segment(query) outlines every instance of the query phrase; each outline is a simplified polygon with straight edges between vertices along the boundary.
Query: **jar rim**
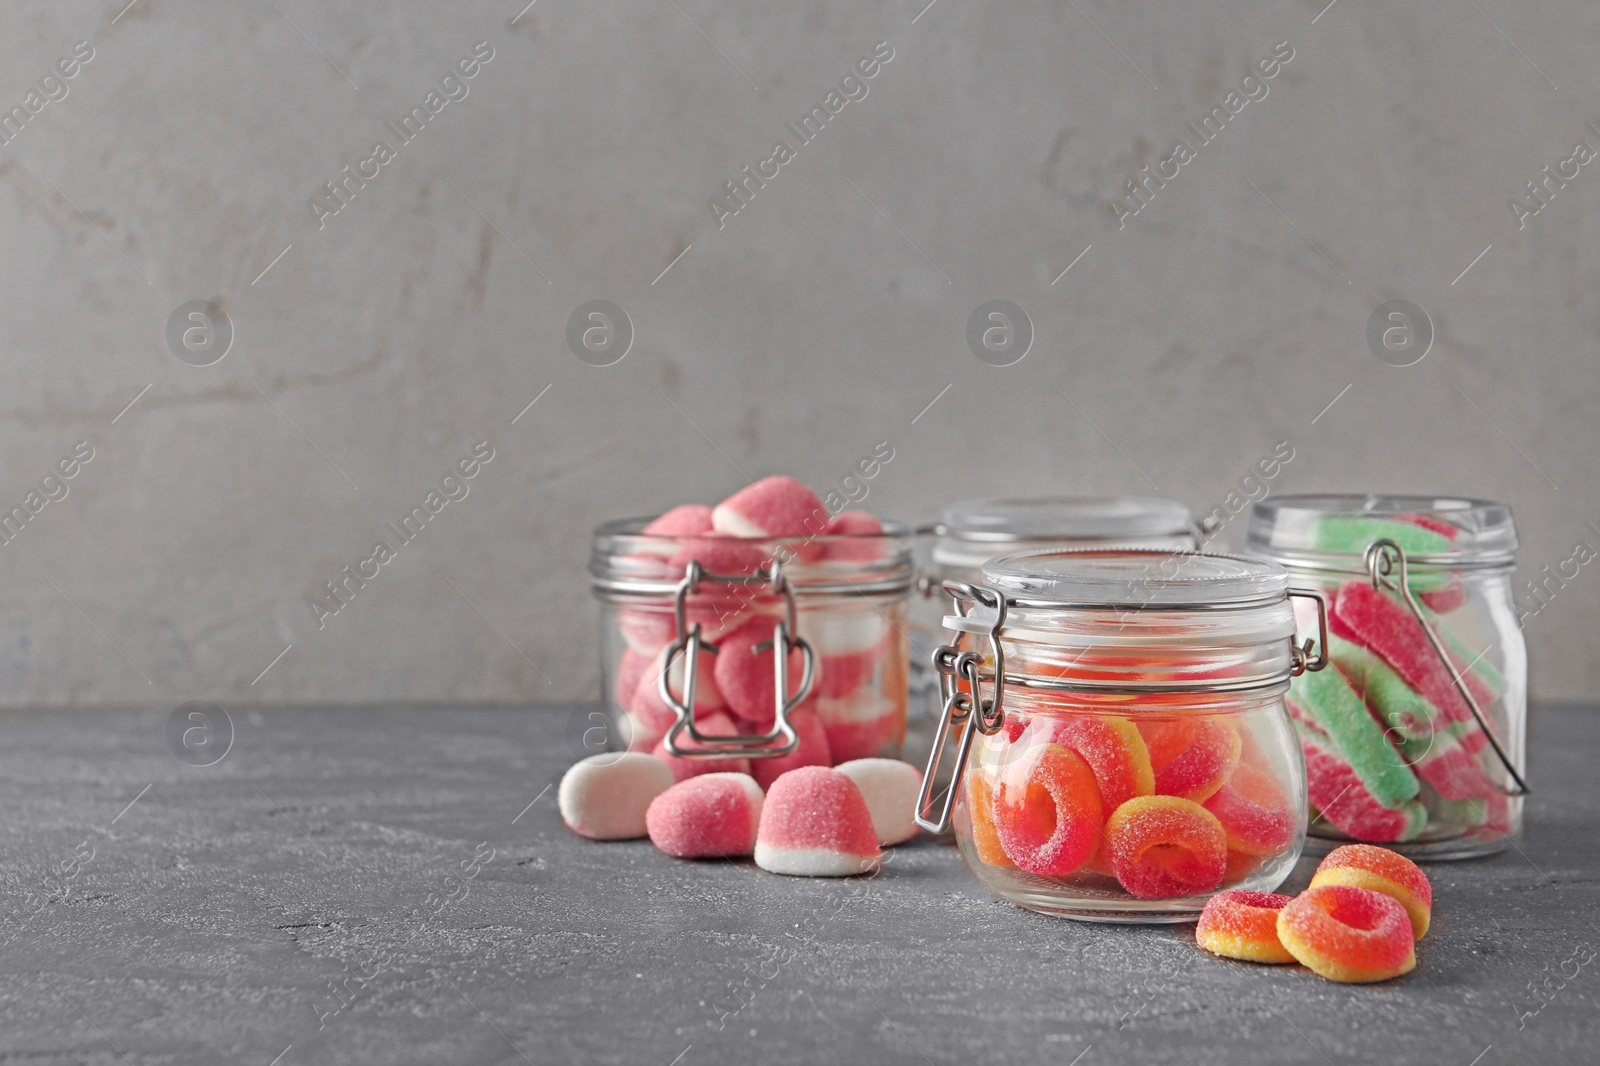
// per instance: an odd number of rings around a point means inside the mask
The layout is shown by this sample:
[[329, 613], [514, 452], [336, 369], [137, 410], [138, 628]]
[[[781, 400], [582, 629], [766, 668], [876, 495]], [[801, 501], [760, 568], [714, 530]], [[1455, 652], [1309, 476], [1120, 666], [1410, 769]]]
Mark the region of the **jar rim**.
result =
[[593, 530], [590, 564], [591, 586], [597, 594], [671, 596], [684, 577], [695, 548], [723, 540], [742, 552], [750, 564], [738, 572], [754, 576], [754, 565], [769, 566], [774, 559], [785, 559], [783, 572], [798, 596], [850, 592], [865, 594], [908, 591], [914, 579], [913, 530], [903, 523], [884, 521], [881, 533], [840, 533], [801, 537], [740, 537], [722, 534], [647, 534], [642, 531], [656, 516], [638, 516], [604, 521]]
[[1087, 549], [1055, 549], [998, 556], [982, 565], [982, 582], [1008, 599], [1031, 606], [1059, 606], [1063, 608], [1085, 608], [1178, 610], [1245, 607], [1283, 601], [1289, 589], [1289, 573], [1272, 561], [1220, 553], [1124, 548], [1095, 548]]
[[1244, 537], [1249, 552], [1292, 566], [1346, 572], [1366, 572], [1361, 558], [1370, 542], [1382, 538], [1394, 540], [1405, 550], [1408, 564], [1420, 568], [1506, 568], [1514, 564], [1518, 542], [1511, 507], [1497, 501], [1459, 496], [1360, 494], [1304, 494], [1275, 497], [1254, 504]]
[[1033, 497], [993, 497], [962, 500], [943, 509], [941, 536], [954, 540], [999, 544], [1030, 540], [1108, 540], [1182, 534], [1192, 532], [1192, 513], [1182, 502], [1160, 497], [1121, 495], [1091, 496], [1056, 495]]

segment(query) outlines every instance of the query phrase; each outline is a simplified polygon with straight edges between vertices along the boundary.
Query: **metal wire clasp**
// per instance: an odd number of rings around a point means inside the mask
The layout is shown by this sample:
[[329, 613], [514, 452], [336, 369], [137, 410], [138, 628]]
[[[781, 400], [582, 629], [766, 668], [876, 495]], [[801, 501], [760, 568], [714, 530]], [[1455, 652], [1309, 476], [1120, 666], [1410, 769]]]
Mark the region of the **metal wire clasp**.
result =
[[[953, 803], [976, 733], [991, 735], [999, 731], [1003, 723], [1004, 654], [999, 640], [1008, 607], [1002, 594], [985, 586], [947, 580], [943, 586], [952, 596], [956, 613], [945, 620], [946, 627], [957, 631], [954, 643], [940, 646], [930, 656], [940, 684], [941, 710], [917, 802], [915, 821], [923, 828], [936, 834], [948, 830]], [[930, 817], [936, 778], [953, 723], [962, 726], [950, 783], [937, 817]], [[966, 634], [985, 636], [992, 665], [993, 699], [983, 698], [980, 675], [985, 662], [977, 652], [960, 647]]]
[[1397, 591], [1415, 618], [1473, 717], [1502, 765], [1515, 783], [1515, 789], [1501, 786], [1506, 795], [1513, 797], [1527, 795], [1530, 789], [1507, 753], [1465, 680], [1464, 670], [1458, 670], [1440, 638], [1428, 621], [1423, 608], [1412, 593], [1409, 583], [1406, 554], [1399, 544], [1389, 538], [1375, 540], [1366, 550], [1364, 560], [1374, 589]]
[[1309, 637], [1302, 642], [1298, 641], [1298, 634], [1290, 638], [1291, 650], [1290, 677], [1298, 676], [1306, 672], [1317, 672], [1328, 666], [1331, 661], [1328, 656], [1329, 638], [1328, 634], [1327, 605], [1325, 598], [1319, 593], [1307, 591], [1289, 590], [1287, 596], [1314, 600], [1316, 604], [1318, 621], [1318, 636], [1315, 642]]
[[[746, 758], [775, 758], [792, 753], [798, 745], [798, 735], [789, 720], [790, 712], [809, 696], [815, 677], [816, 656], [809, 643], [797, 635], [795, 594], [780, 561], [775, 559], [754, 575], [724, 575], [705, 572], [697, 560], [690, 560], [673, 596], [677, 637], [666, 649], [658, 682], [660, 696], [677, 717], [665, 735], [665, 748], [670, 754], [684, 758], [725, 758], [730, 751]], [[736, 585], [766, 585], [770, 593], [784, 597], [784, 616], [775, 625], [772, 638], [751, 650], [774, 649], [774, 725], [771, 733], [712, 736], [703, 735], [696, 727], [693, 714], [697, 671], [702, 653], [719, 653], [717, 645], [701, 637], [701, 622], [688, 623], [687, 599], [704, 581]], [[802, 675], [794, 696], [789, 695], [789, 655], [797, 649], [801, 653]], [[682, 701], [672, 693], [670, 681], [673, 665], [680, 655], [684, 664]], [[686, 730], [695, 746], [685, 747], [679, 739]]]

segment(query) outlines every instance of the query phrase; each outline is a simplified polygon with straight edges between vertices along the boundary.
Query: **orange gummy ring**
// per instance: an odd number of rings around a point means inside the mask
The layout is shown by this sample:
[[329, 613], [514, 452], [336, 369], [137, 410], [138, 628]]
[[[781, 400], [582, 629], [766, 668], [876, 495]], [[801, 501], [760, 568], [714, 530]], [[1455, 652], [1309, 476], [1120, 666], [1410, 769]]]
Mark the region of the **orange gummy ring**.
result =
[[1394, 899], [1406, 909], [1412, 925], [1414, 939], [1419, 939], [1427, 932], [1431, 917], [1431, 884], [1419, 867], [1408, 858], [1388, 849], [1365, 844], [1354, 844], [1337, 847], [1322, 859], [1310, 883], [1311, 889], [1327, 885], [1344, 885], [1376, 891]]
[[1385, 980], [1410, 972], [1416, 963], [1410, 917], [1400, 902], [1373, 890], [1342, 885], [1326, 885], [1308, 889], [1278, 912], [1277, 930], [1281, 944], [1302, 964], [1327, 979], [1343, 983], [1367, 983]]
[[1230, 891], [1216, 894], [1206, 903], [1196, 927], [1196, 940], [1201, 947], [1219, 956], [1265, 963], [1291, 963], [1296, 960], [1281, 944], [1277, 931], [1278, 912], [1291, 901], [1291, 897], [1280, 894], [1249, 891]]
[[1114, 810], [1105, 827], [1111, 866], [1120, 884], [1133, 896], [1148, 899], [1175, 898], [1211, 892], [1221, 884], [1228, 864], [1226, 832], [1217, 817], [1192, 800], [1171, 796], [1157, 795], [1132, 798]]
[[1051, 742], [1032, 748], [1023, 759], [1013, 765], [1001, 780], [992, 805], [997, 833], [1006, 854], [1018, 868], [1041, 875], [1062, 876], [1076, 872], [1095, 856], [1104, 810], [1093, 772], [1083, 758], [1070, 749]]

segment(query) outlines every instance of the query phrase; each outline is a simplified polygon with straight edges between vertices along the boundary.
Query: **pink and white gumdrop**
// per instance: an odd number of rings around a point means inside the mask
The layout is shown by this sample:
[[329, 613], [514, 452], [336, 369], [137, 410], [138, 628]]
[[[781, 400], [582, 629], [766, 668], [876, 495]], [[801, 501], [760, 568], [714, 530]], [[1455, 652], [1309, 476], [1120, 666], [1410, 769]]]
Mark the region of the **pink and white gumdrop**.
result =
[[777, 779], [769, 789], [763, 806], [754, 853], [756, 865], [769, 872], [794, 876], [833, 877], [863, 874], [875, 869], [882, 855], [869, 809], [857, 785], [847, 776], [831, 768], [812, 766], [792, 770]]
[[764, 798], [761, 788], [747, 774], [718, 772], [696, 776], [679, 782], [655, 798], [647, 810], [646, 819], [650, 840], [660, 851], [678, 858], [717, 858], [750, 856], [753, 852]]
[[894, 845], [908, 840], [919, 831], [914, 815], [923, 775], [914, 765], [898, 760], [879, 758], [864, 758], [841, 763], [835, 768], [855, 782], [867, 804], [880, 845]]
[[568, 769], [558, 787], [558, 808], [566, 825], [581, 836], [596, 840], [618, 840], [647, 836], [646, 814], [651, 802], [674, 784], [672, 771], [659, 760], [641, 752], [602, 753], [585, 758]]

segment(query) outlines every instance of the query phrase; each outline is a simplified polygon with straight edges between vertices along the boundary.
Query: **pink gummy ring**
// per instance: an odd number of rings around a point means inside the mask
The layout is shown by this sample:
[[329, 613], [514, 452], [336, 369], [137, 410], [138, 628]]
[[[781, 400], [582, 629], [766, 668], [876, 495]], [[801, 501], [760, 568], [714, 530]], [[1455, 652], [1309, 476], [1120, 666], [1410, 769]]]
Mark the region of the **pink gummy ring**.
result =
[[1292, 963], [1296, 959], [1282, 946], [1277, 933], [1278, 911], [1291, 902], [1291, 897], [1282, 894], [1235, 890], [1216, 894], [1207, 901], [1196, 927], [1196, 939], [1201, 947], [1219, 956], [1264, 963]]

